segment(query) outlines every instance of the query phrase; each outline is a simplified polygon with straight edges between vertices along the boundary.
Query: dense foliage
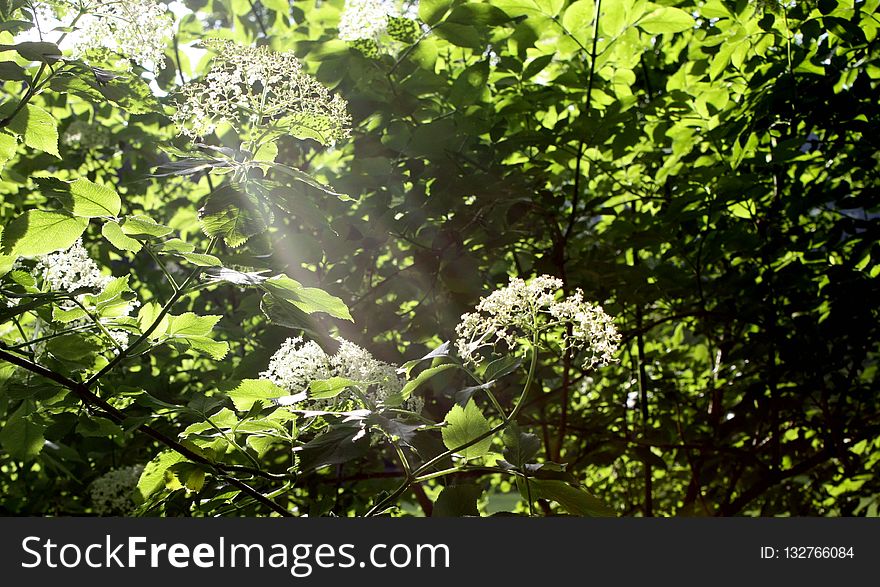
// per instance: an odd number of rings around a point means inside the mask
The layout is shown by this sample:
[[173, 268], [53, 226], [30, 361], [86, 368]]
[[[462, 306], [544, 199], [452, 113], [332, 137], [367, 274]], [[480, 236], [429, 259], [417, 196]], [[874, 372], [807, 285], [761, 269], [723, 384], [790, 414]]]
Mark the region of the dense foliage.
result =
[[401, 5], [379, 0], [0, 1], [0, 471], [0, 511], [9, 514], [272, 515], [755, 515], [877, 515], [880, 504], [880, 395], [877, 391], [880, 263], [878, 200], [880, 122], [878, 0], [428, 0]]

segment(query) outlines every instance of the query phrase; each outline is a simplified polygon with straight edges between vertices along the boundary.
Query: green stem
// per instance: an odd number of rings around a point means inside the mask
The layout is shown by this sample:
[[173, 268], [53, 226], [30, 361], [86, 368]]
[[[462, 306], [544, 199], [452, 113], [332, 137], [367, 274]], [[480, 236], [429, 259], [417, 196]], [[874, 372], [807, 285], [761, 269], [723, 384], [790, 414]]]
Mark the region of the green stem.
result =
[[[195, 267], [190, 273], [168, 301], [162, 308], [150, 326], [133, 343], [123, 350], [103, 368], [85, 382], [84, 387], [89, 388], [95, 384], [98, 380], [122, 361], [137, 347], [149, 338], [172, 308], [183, 295], [188, 285], [196, 278], [203, 268], [201, 267]], [[215, 245], [218, 239], [214, 236], [209, 242], [208, 246], [206, 247], [205, 254], [209, 254]]]
[[[366, 513], [367, 517], [377, 515], [397, 499], [408, 489], [411, 484], [420, 480], [427, 480], [421, 476], [441, 461], [494, 435], [501, 431], [514, 421], [524, 405], [527, 396], [531, 388], [537, 366], [538, 352], [538, 335], [537, 330], [532, 337], [532, 355], [527, 379], [519, 398], [511, 413], [498, 424], [488, 431], [461, 445], [440, 454], [423, 464], [406, 477], [399, 487], [375, 505]], [[462, 469], [458, 467], [428, 475], [428, 479], [440, 477]]]

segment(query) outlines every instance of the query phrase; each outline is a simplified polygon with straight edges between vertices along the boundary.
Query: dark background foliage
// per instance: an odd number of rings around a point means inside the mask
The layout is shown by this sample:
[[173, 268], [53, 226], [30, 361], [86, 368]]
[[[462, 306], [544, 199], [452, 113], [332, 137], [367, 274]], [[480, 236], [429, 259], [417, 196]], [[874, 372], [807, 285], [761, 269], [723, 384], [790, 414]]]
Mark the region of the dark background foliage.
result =
[[[320, 80], [348, 99], [355, 122], [351, 140], [330, 150], [291, 137], [280, 140], [278, 161], [309, 171], [357, 201], [342, 201], [298, 184], [269, 232], [216, 254], [232, 267], [279, 270], [346, 300], [355, 322], [331, 324], [384, 360], [402, 364], [452, 338], [460, 315], [512, 276], [555, 275], [603, 305], [624, 335], [619, 364], [586, 373], [565, 353], [543, 363], [519, 424], [541, 438], [543, 459], [566, 464], [569, 473], [620, 515], [877, 515], [880, 483], [873, 471], [880, 454], [878, 377], [878, 90], [877, 2], [666, 1], [502, 0], [469, 3], [423, 0], [418, 12], [426, 27], [412, 38], [366, 52], [336, 39], [338, 3], [185, 1], [196, 15], [183, 18], [175, 42], [183, 46], [216, 29], [281, 50], [294, 50]], [[68, 94], [44, 92], [40, 98], [64, 127], [77, 117], [93, 116], [112, 132], [112, 145], [89, 152], [63, 152], [63, 160], [25, 150], [3, 171], [3, 223], [28, 202], [40, 201], [25, 178], [52, 164], [59, 177], [96, 176], [116, 184], [132, 214], [144, 210], [195, 240], [200, 238], [195, 209], [211, 188], [204, 174], [151, 178], [169, 140], [185, 148], [160, 109], [126, 110], [111, 102], [85, 104]], [[183, 302], [198, 313], [222, 315], [218, 336], [232, 344], [223, 362], [183, 355], [167, 346], [111, 375], [107, 388], [139, 388], [171, 404], [213, 402], [225, 382], [255, 377], [290, 331], [259, 318], [259, 293], [221, 284]], [[83, 486], [110, 466], [148, 462], [157, 452], [150, 439], [120, 431], [111, 435], [85, 433], [84, 413], [53, 414], [45, 448], [35, 461], [2, 453], [4, 512], [18, 514], [87, 512]], [[377, 492], [394, 488], [396, 467], [392, 455], [375, 448], [299, 479], [287, 498], [311, 514], [363, 514]], [[133, 289], [167, 300], [159, 268], [146, 256], [125, 260], [109, 247], [91, 247], [106, 266], [131, 273]], [[441, 484], [478, 484], [482, 513], [503, 510], [512, 485], [504, 476], [461, 474]], [[440, 421], [467, 380], [449, 371], [430, 380], [426, 413]], [[151, 513], [185, 514], [212, 510], [191, 492], [172, 489]], [[167, 91], [205, 66], [169, 49], [169, 66], [156, 80]], [[409, 512], [430, 514], [439, 485], [430, 485], [404, 497]], [[173, 436], [194, 419], [178, 412], [154, 423]], [[517, 372], [498, 386], [498, 396], [512, 402], [525, 375]], [[649, 16], [664, 5], [682, 9], [654, 22]], [[209, 484], [210, 499], [222, 501], [223, 487]], [[558, 511], [551, 501], [540, 501], [544, 514]], [[20, 401], [7, 386], [4, 403]], [[237, 148], [234, 135], [216, 139]], [[263, 511], [243, 503], [243, 514]], [[330, 321], [311, 324], [325, 332]]]

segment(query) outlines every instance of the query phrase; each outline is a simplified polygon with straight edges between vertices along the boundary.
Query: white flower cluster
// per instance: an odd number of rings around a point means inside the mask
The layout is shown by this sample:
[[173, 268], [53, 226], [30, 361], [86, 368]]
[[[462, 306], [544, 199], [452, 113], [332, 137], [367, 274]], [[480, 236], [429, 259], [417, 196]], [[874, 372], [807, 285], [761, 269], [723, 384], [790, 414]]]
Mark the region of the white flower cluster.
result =
[[291, 133], [297, 136], [314, 138], [327, 145], [348, 136], [351, 121], [345, 100], [331, 92], [313, 77], [305, 72], [299, 60], [291, 53], [279, 53], [264, 47], [245, 47], [229, 41], [209, 40], [205, 45], [216, 53], [211, 69], [203, 81], [188, 83], [182, 89], [178, 109], [173, 118], [181, 133], [197, 140], [214, 132], [218, 124], [225, 122], [240, 130], [246, 125], [266, 130]]
[[90, 497], [95, 513], [102, 516], [115, 515], [124, 515], [130, 513], [134, 506], [134, 492], [143, 469], [142, 464], [114, 469], [94, 480], [90, 488]]
[[[55, 0], [50, 3], [61, 27], [67, 28], [73, 25], [76, 29], [70, 36], [73, 57], [88, 60], [91, 55], [110, 52], [126, 60], [131, 60], [146, 68], [163, 68], [165, 60], [164, 53], [173, 32], [173, 19], [166, 5], [156, 0]], [[130, 62], [123, 65], [130, 68]]]
[[[35, 273], [51, 291], [71, 292], [85, 288], [100, 291], [107, 287], [114, 279], [112, 276], [102, 274], [96, 263], [92, 260], [79, 238], [71, 247], [66, 250], [53, 253], [39, 257], [35, 269]], [[128, 345], [130, 334], [127, 330], [111, 328], [112, 324], [108, 324], [107, 332], [119, 346]], [[137, 300], [132, 300], [115, 312], [118, 316], [127, 315], [140, 304]], [[69, 310], [78, 307], [72, 300], [64, 300], [58, 304], [62, 309]], [[67, 328], [89, 324], [91, 322], [85, 318], [68, 323]], [[87, 294], [79, 294], [76, 298], [82, 303]]]
[[[460, 357], [474, 364], [480, 362], [480, 350], [484, 347], [492, 347], [502, 342], [512, 349], [520, 338], [528, 338], [545, 333], [558, 333], [567, 347], [584, 354], [583, 367], [602, 366], [614, 361], [620, 338], [612, 318], [605, 313], [601, 307], [585, 301], [579, 289], [566, 298], [558, 299], [557, 293], [564, 285], [560, 279], [544, 275], [527, 282], [518, 278], [511, 278], [508, 285], [481, 299], [474, 312], [464, 314], [455, 330], [458, 336], [456, 344]], [[571, 336], [567, 335], [566, 328], [571, 325]]]
[[[395, 366], [376, 359], [366, 350], [346, 340], [340, 340], [340, 345], [336, 353], [329, 356], [313, 341], [304, 342], [301, 336], [287, 340], [270, 359], [267, 370], [261, 373], [260, 377], [268, 379], [293, 394], [307, 390], [311, 381], [327, 379], [331, 377], [345, 378], [362, 384], [361, 390], [369, 401], [375, 404], [383, 403], [388, 397], [399, 394], [406, 381], [399, 376]], [[419, 412], [424, 404], [421, 398], [411, 397], [407, 404], [408, 409]]]
[[110, 139], [110, 134], [106, 127], [99, 124], [94, 124], [82, 119], [77, 119], [70, 124], [64, 132], [61, 138], [61, 142], [68, 147], [77, 148], [84, 150], [88, 150], [100, 148], [108, 146]]
[[36, 269], [51, 290], [71, 292], [81, 288], [100, 290], [107, 286], [113, 280], [112, 276], [103, 275], [82, 244], [79, 238], [69, 249], [40, 257]]
[[400, 12], [394, 0], [346, 0], [338, 27], [338, 36], [340, 40], [351, 42], [361, 40], [372, 40], [378, 42], [387, 30], [389, 17], [400, 17]]

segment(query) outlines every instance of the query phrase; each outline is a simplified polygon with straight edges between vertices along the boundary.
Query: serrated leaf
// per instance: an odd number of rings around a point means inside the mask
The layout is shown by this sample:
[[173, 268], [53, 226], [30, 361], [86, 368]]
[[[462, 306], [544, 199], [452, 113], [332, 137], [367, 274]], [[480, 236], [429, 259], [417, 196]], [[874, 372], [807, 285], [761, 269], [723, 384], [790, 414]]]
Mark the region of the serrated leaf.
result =
[[579, 0], [569, 5], [566, 9], [562, 19], [562, 25], [577, 41], [580, 45], [586, 47], [590, 42], [592, 38], [593, 22], [595, 11], [595, 4], [594, 0]]
[[140, 215], [126, 217], [121, 225], [121, 229], [124, 234], [129, 237], [143, 239], [160, 238], [169, 234], [174, 230], [169, 227], [158, 223], [146, 216]]
[[464, 388], [455, 392], [454, 399], [457, 404], [464, 405], [473, 397], [473, 395], [479, 391], [489, 389], [497, 383], [494, 379], [485, 383], [478, 385]]
[[47, 63], [53, 63], [59, 60], [62, 56], [62, 52], [55, 43], [31, 41], [19, 43], [15, 45], [0, 45], [0, 51], [14, 50], [26, 60]]
[[60, 159], [60, 155], [58, 151], [58, 139], [57, 122], [51, 114], [42, 108], [29, 103], [8, 123], [8, 129], [22, 137], [26, 146], [51, 154]]
[[357, 382], [347, 378], [339, 377], [333, 377], [323, 380], [314, 380], [309, 383], [309, 397], [313, 399], [330, 399], [338, 396], [341, 392], [350, 387], [357, 385]]
[[327, 432], [318, 436], [301, 447], [294, 448], [295, 454], [299, 455], [301, 470], [306, 472], [326, 466], [350, 462], [359, 458], [365, 454], [370, 445], [362, 427], [358, 425], [345, 425], [333, 428]]
[[102, 227], [102, 235], [117, 249], [122, 251], [139, 252], [143, 245], [137, 240], [126, 235], [122, 230], [120, 225], [114, 221], [108, 221]]
[[521, 431], [517, 425], [511, 424], [505, 431], [502, 438], [505, 448], [503, 455], [508, 462], [519, 468], [523, 467], [533, 459], [538, 453], [541, 447], [541, 441], [537, 435]]
[[673, 7], [660, 7], [645, 15], [637, 24], [640, 28], [650, 34], [674, 33], [688, 30], [694, 27], [695, 21], [693, 17], [685, 11], [681, 9]]
[[532, 499], [542, 498], [555, 501], [571, 514], [576, 516], [591, 517], [602, 517], [613, 516], [614, 512], [601, 501], [584, 490], [573, 486], [562, 480], [554, 480], [530, 478], [529, 481]]
[[449, 369], [457, 366], [451, 362], [423, 370], [415, 379], [407, 382], [401, 390], [400, 394], [404, 400], [408, 399], [417, 388], [436, 375]]
[[7, 162], [13, 157], [15, 156], [17, 150], [18, 142], [15, 136], [4, 132], [0, 132], [0, 170], [2, 170]]
[[325, 313], [333, 317], [353, 321], [348, 308], [342, 300], [320, 289], [305, 287], [295, 280], [283, 275], [280, 275], [263, 281], [262, 287], [273, 296], [289, 303], [306, 314], [321, 312]]
[[208, 197], [204, 205], [198, 212], [203, 232], [210, 237], [222, 237], [230, 247], [239, 247], [252, 237], [265, 232], [272, 220], [272, 212], [260, 198], [242, 191], [232, 185], [225, 185], [216, 189]]
[[443, 489], [435, 502], [431, 516], [434, 517], [452, 517], [479, 516], [479, 512], [477, 503], [483, 492], [483, 488], [479, 486], [470, 484], [460, 485], [448, 486]]
[[89, 218], [103, 216], [115, 217], [119, 214], [121, 207], [121, 199], [114, 189], [108, 186], [99, 185], [84, 178], [80, 178], [69, 184], [71, 203], [69, 210], [75, 215]]
[[277, 386], [271, 381], [264, 379], [245, 379], [234, 389], [226, 393], [234, 403], [236, 410], [243, 411], [251, 410], [255, 402], [261, 402], [265, 405], [269, 405], [273, 399], [289, 395], [289, 392]]
[[70, 248], [83, 233], [88, 225], [87, 219], [72, 216], [66, 213], [37, 210], [29, 210], [11, 222], [5, 228], [2, 235], [2, 253], [20, 256], [32, 256], [43, 255]]
[[489, 423], [472, 399], [463, 407], [455, 404], [445, 417], [446, 426], [442, 427], [442, 436], [444, 444], [449, 450], [456, 450], [465, 460], [484, 456], [489, 452], [492, 442], [492, 437], [485, 438], [464, 449], [459, 448], [491, 430]]
[[487, 381], [497, 380], [515, 371], [522, 363], [522, 359], [512, 355], [508, 355], [494, 360], [487, 365], [482, 378]]
[[169, 323], [165, 333], [169, 336], [185, 337], [192, 336], [207, 336], [221, 318], [223, 316], [215, 315], [200, 316], [192, 312], [188, 312], [177, 316], [170, 317]]
[[208, 254], [188, 253], [181, 252], [176, 255], [186, 260], [195, 265], [203, 267], [218, 267], [222, 266], [222, 262], [217, 257]]
[[497, 25], [505, 23], [511, 20], [511, 17], [507, 15], [504, 11], [497, 7], [487, 3], [469, 2], [454, 6], [451, 13], [446, 17], [446, 21], [459, 24], [474, 25]]
[[0, 432], [0, 445], [12, 458], [29, 461], [36, 457], [42, 451], [45, 441], [43, 434], [44, 427], [34, 423], [30, 417], [31, 413], [26, 401], [17, 411], [10, 415]]
[[408, 361], [401, 366], [398, 370], [398, 373], [405, 374], [408, 378], [413, 368], [413, 367], [424, 361], [447, 356], [449, 355], [450, 342], [446, 341], [422, 357], [418, 359]]
[[143, 500], [166, 487], [166, 471], [173, 466], [184, 461], [184, 457], [177, 452], [169, 451], [164, 451], [158, 455], [147, 464], [142, 472], [137, 485], [137, 490]]
[[452, 0], [420, 0], [418, 7], [418, 14], [420, 19], [425, 23], [432, 26], [438, 23], [442, 19], [453, 3]]
[[276, 164], [274, 168], [299, 182], [316, 189], [326, 194], [334, 196], [343, 201], [353, 201], [353, 198], [345, 194], [339, 193], [335, 191], [330, 187], [318, 181], [308, 174], [297, 168], [281, 164]]

